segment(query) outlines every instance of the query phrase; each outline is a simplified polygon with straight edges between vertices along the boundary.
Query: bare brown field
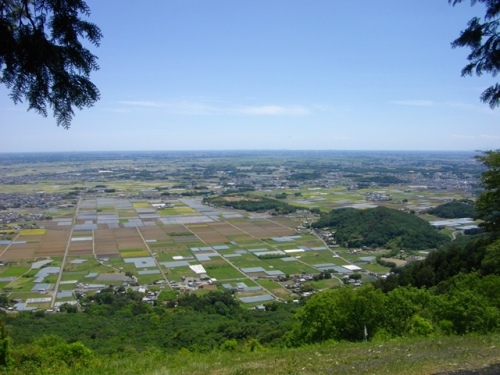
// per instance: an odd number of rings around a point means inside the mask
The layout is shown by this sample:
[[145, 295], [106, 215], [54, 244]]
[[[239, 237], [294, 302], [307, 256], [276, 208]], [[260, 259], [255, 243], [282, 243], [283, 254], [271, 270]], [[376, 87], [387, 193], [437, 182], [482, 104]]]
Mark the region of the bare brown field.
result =
[[65, 248], [69, 239], [70, 232], [68, 231], [63, 231], [55, 230], [53, 231], [47, 231], [45, 236], [44, 237], [40, 242], [40, 247], [44, 247], [46, 246], [51, 247], [61, 245]]
[[171, 237], [167, 235], [163, 229], [157, 226], [151, 227], [140, 227], [138, 228], [145, 240], [155, 240], [158, 242], [167, 242], [171, 241]]
[[272, 221], [266, 220], [255, 220], [250, 223], [251, 224], [263, 231], [267, 232], [269, 237], [288, 236], [295, 232], [291, 229], [278, 224]]
[[120, 228], [114, 230], [115, 239], [118, 245], [119, 250], [134, 249], [139, 249], [147, 250], [147, 248], [139, 233], [136, 228]]
[[113, 230], [109, 229], [104, 229], [102, 230], [98, 230], [94, 231], [94, 238], [96, 254], [99, 255], [104, 255], [108, 256], [112, 255], [117, 256], [119, 255], [119, 250], [114, 235]]
[[35, 243], [28, 243], [26, 244], [14, 244], [10, 246], [0, 258], [3, 261], [8, 261], [24, 259], [35, 258], [35, 253], [39, 244]]
[[215, 223], [210, 223], [209, 226], [224, 236], [233, 235], [237, 235], [242, 234], [242, 231], [232, 225], [229, 224], [224, 222], [217, 222]]
[[64, 255], [66, 248], [66, 243], [58, 242], [60, 243], [47, 243], [37, 249], [36, 253], [36, 257], [40, 257], [61, 256]]
[[70, 232], [68, 231], [52, 230], [54, 231], [47, 231], [44, 237], [40, 242], [39, 247], [36, 253], [37, 256], [59, 256], [64, 254], [69, 238]]
[[273, 234], [262, 228], [252, 223], [247, 222], [249, 223], [238, 223], [236, 226], [244, 232], [248, 233], [252, 237], [260, 239], [264, 238], [268, 238], [273, 236]]
[[46, 235], [44, 234], [40, 235], [20, 235], [16, 238], [16, 242], [27, 242], [31, 243], [38, 242]]
[[255, 238], [261, 239], [268, 238], [291, 235], [295, 232], [292, 229], [282, 226], [274, 222], [267, 220], [257, 220], [252, 222], [240, 222], [233, 224], [237, 227], [242, 231], [247, 233]]
[[204, 242], [208, 244], [221, 244], [227, 242], [227, 238], [220, 235], [221, 234], [215, 233], [213, 234], [207, 234], [199, 235], [198, 237]]
[[227, 241], [227, 238], [207, 225], [200, 226], [196, 225], [188, 226], [188, 229], [201, 239], [204, 243], [211, 244], [223, 243]]
[[70, 245], [69, 252], [70, 255], [78, 256], [79, 255], [92, 255], [93, 253], [93, 244], [92, 240], [87, 240], [89, 241], [72, 241]]
[[167, 234], [170, 233], [178, 233], [189, 232], [189, 231], [184, 225], [180, 224], [168, 224], [170, 225], [165, 225], [164, 224], [163, 229]]

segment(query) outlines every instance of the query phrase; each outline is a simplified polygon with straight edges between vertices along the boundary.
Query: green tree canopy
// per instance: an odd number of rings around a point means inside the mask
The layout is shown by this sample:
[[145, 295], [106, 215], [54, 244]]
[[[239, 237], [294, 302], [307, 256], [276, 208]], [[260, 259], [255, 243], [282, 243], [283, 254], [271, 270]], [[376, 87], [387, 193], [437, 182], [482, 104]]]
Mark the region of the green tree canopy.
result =
[[288, 345], [293, 346], [331, 340], [337, 340], [360, 341], [364, 339], [366, 331], [371, 337], [380, 328], [383, 316], [385, 296], [380, 290], [376, 290], [370, 284], [357, 289], [346, 287], [339, 289], [326, 291], [312, 296], [302, 308], [296, 313], [294, 325], [287, 338]]
[[428, 213], [442, 218], [452, 218], [475, 217], [475, 212], [474, 207], [475, 203], [471, 200], [465, 199], [460, 200], [453, 200], [452, 202], [448, 202], [428, 210]]
[[[476, 17], [472, 18], [469, 22], [466, 29], [461, 32], [459, 37], [452, 42], [452, 47], [469, 47], [471, 51], [467, 58], [469, 62], [462, 70], [462, 76], [471, 75], [475, 74], [479, 76], [484, 73], [488, 73], [495, 77], [500, 71], [500, 35], [498, 30], [500, 19], [500, 0], [471, 0], [471, 5], [478, 3], [484, 4], [486, 11], [483, 19]], [[500, 85], [497, 83], [485, 89], [481, 96], [481, 100], [486, 103], [492, 108], [496, 107], [500, 105]], [[449, 3], [455, 5], [464, 1], [462, 0], [449, 0]]]
[[487, 167], [487, 170], [482, 173], [481, 180], [485, 190], [480, 196], [476, 202], [476, 217], [485, 221], [479, 224], [489, 231], [496, 232], [500, 230], [500, 150], [495, 151], [487, 151], [476, 158]]
[[10, 89], [10, 97], [16, 104], [25, 100], [28, 102], [28, 110], [33, 109], [40, 114], [47, 116], [47, 107], [51, 108], [58, 125], [69, 129], [74, 112], [73, 108], [91, 107], [100, 97], [99, 89], [89, 80], [90, 72], [98, 69], [97, 58], [81, 42], [86, 39], [97, 47], [103, 34], [95, 24], [81, 19], [81, 15], [89, 16], [90, 10], [83, 0], [0, 0], [0, 81]]
[[340, 244], [346, 244], [350, 247], [364, 246], [415, 249], [426, 249], [438, 247], [449, 242], [449, 238], [437, 232], [429, 223], [415, 215], [381, 206], [364, 210], [349, 208], [336, 209], [322, 215], [320, 219], [311, 225], [316, 228], [327, 227], [335, 227], [335, 240]]

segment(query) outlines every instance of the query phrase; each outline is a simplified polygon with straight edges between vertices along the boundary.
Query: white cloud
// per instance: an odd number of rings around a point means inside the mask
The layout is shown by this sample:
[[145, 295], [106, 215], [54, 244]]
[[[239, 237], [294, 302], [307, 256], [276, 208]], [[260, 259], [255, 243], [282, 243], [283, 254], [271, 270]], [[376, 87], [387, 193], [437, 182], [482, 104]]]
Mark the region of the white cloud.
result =
[[312, 113], [309, 109], [303, 106], [285, 106], [273, 105], [251, 106], [232, 107], [228, 106], [215, 106], [201, 102], [191, 101], [163, 102], [151, 101], [120, 101], [117, 103], [126, 106], [130, 109], [134, 108], [163, 110], [170, 114], [181, 115], [212, 115], [216, 114], [233, 115], [252, 115], [275, 116], [303, 116]]

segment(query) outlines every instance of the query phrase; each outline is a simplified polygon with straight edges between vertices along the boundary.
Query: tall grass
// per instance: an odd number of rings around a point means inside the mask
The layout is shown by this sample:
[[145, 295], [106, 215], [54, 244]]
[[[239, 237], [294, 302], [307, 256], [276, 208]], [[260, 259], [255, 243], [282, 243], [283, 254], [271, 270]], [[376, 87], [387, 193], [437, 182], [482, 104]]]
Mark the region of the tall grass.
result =
[[157, 350], [140, 354], [136, 353], [129, 354], [123, 353], [122, 357], [112, 359], [98, 358], [91, 368], [76, 370], [70, 373], [77, 375], [110, 375], [114, 374], [174, 375], [188, 374], [193, 375], [234, 375], [337, 374], [400, 374], [411, 375], [432, 374], [445, 371], [454, 371], [460, 369], [476, 369], [500, 362], [500, 333], [484, 336], [452, 336], [448, 337], [401, 339], [384, 342], [342, 343], [328, 343], [295, 349], [265, 350], [254, 352], [242, 351], [226, 352], [220, 351], [204, 354], [182, 351], [175, 355], [167, 355]]

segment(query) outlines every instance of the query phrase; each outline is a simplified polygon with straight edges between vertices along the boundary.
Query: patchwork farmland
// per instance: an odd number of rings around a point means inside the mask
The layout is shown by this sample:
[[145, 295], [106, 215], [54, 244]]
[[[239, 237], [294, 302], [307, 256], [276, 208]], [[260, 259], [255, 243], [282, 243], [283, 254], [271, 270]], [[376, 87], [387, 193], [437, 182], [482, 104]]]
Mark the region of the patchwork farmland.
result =
[[[364, 208], [381, 205], [414, 213], [429, 221], [437, 220], [425, 210], [454, 199], [473, 198], [477, 186], [480, 169], [471, 154], [439, 153], [426, 155], [407, 153], [389, 155], [385, 153], [354, 154], [326, 152], [254, 152], [243, 155], [236, 152], [138, 153], [126, 156], [120, 153], [59, 155], [1, 155], [3, 172], [0, 178], [0, 292], [19, 302], [15, 309], [53, 308], [63, 303], [76, 303], [78, 294], [93, 293], [111, 284], [158, 291], [175, 289], [201, 293], [210, 288], [232, 289], [241, 302], [254, 306], [269, 300], [292, 300], [311, 291], [338, 286], [351, 276], [350, 281], [367, 281], [390, 270], [376, 263], [375, 254], [386, 254], [384, 249], [362, 251], [336, 247], [331, 233], [307, 229], [320, 213], [343, 207]], [[210, 206], [202, 203], [202, 197], [221, 197], [238, 201], [237, 193], [246, 201], [255, 201], [261, 198], [291, 206], [299, 211], [291, 214], [268, 207], [259, 209], [262, 213]], [[458, 233], [457, 226], [475, 224], [462, 222], [456, 224], [445, 222], [443, 232], [451, 237]], [[321, 272], [332, 277], [317, 280]]]
[[[1, 245], [0, 261], [7, 265], [18, 265], [17, 275], [12, 276], [12, 266], [0, 268], [0, 287], [14, 298], [31, 301], [19, 308], [56, 307], [63, 303], [77, 303], [73, 293], [60, 293], [64, 291], [93, 291], [111, 284], [136, 282], [140, 285], [153, 285], [157, 288], [191, 290], [220, 288], [235, 289], [243, 303], [260, 303], [267, 300], [284, 299], [290, 296], [290, 291], [281, 284], [272, 280], [286, 275], [319, 273], [326, 265], [340, 267], [346, 262], [331, 251], [314, 234], [298, 233], [299, 219], [245, 213], [230, 209], [216, 209], [202, 205], [199, 198], [169, 200], [167, 203], [175, 209], [168, 210], [156, 209], [147, 201], [137, 201], [125, 199], [88, 199], [81, 199], [72, 216], [48, 222], [45, 228], [21, 231], [13, 241]], [[333, 278], [329, 285], [339, 284], [340, 280]], [[46, 295], [41, 300], [36, 298], [40, 293]]]

